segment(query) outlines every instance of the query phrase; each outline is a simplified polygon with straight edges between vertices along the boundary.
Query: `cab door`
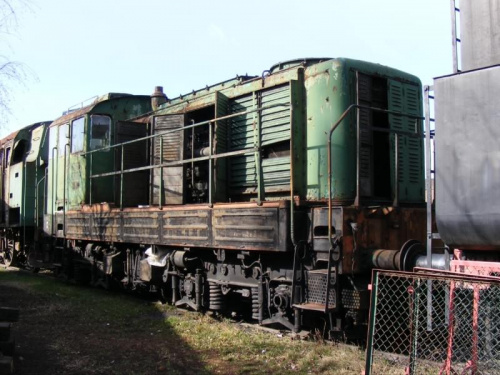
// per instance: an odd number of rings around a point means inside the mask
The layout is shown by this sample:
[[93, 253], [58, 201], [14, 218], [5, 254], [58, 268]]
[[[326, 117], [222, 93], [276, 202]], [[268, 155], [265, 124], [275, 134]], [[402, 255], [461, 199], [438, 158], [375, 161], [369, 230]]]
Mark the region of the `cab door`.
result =
[[71, 121], [71, 141], [69, 157], [68, 176], [68, 201], [69, 209], [78, 209], [85, 203], [86, 197], [86, 165], [87, 165], [84, 153], [86, 149], [85, 144], [86, 139], [85, 134], [85, 129], [86, 117], [81, 117]]
[[67, 199], [66, 190], [67, 166], [67, 161], [69, 149], [69, 123], [52, 126], [49, 130], [49, 163], [47, 179], [46, 215], [44, 219], [44, 232], [47, 234], [55, 234], [56, 224], [54, 215], [58, 212], [63, 213]]

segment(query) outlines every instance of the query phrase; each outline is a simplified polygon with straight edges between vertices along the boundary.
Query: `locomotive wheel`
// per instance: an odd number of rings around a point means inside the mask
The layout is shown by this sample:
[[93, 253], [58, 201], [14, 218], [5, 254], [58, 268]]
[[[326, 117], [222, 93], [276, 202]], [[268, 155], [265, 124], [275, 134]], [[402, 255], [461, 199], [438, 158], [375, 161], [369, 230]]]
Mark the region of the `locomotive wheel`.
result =
[[3, 245], [2, 258], [3, 264], [7, 267], [11, 266], [15, 266], [16, 262], [17, 255], [17, 251], [15, 249], [14, 240], [8, 239], [3, 239], [2, 244]]

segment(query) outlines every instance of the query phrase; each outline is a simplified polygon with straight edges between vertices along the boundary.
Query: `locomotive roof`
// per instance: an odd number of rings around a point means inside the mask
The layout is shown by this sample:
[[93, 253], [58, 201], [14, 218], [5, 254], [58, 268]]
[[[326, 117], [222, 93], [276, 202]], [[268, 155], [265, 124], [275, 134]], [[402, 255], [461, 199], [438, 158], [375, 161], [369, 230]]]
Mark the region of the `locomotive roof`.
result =
[[98, 97], [91, 103], [78, 109], [74, 110], [70, 110], [66, 113], [52, 122], [50, 127], [55, 126], [66, 123], [72, 119], [82, 116], [90, 111], [99, 104], [106, 101], [122, 98], [128, 97], [132, 97], [135, 95], [124, 93], [109, 93]]
[[16, 136], [21, 130], [17, 130], [8, 135], [1, 140], [0, 141], [0, 145], [2, 145], [2, 146], [9, 141], [15, 138]]
[[285, 61], [277, 63], [271, 66], [269, 70], [271, 74], [281, 70], [286, 69], [297, 66], [307, 66], [325, 61], [332, 60], [332, 57], [325, 57], [321, 58], [299, 58]]
[[0, 141], [0, 146], [4, 145], [8, 142], [16, 138], [18, 134], [22, 132], [27, 130], [31, 130], [37, 127], [42, 124], [47, 124], [51, 122], [49, 121], [44, 121], [40, 122], [37, 122], [30, 125], [24, 127], [11, 133], [2, 139]]
[[187, 100], [205, 94], [226, 88], [238, 85], [253, 79], [258, 78], [258, 76], [248, 75], [237, 75], [235, 78], [231, 78], [211, 85], [206, 85], [203, 89], [193, 90], [189, 93], [185, 94], [181, 94], [177, 97], [168, 100], [164, 105], [168, 105], [173, 104]]

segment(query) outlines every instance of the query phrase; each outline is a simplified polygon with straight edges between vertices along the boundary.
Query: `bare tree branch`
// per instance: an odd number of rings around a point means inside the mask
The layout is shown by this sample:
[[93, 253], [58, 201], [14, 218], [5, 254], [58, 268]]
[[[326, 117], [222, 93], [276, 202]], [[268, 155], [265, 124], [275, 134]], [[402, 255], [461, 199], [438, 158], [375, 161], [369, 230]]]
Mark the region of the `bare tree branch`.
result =
[[[30, 73], [26, 66], [18, 61], [13, 61], [8, 55], [0, 55], [0, 127], [5, 127], [11, 114], [10, 107], [12, 99], [12, 89], [17, 85], [22, 85], [28, 77]], [[0, 43], [3, 43], [5, 46], [10, 47], [10, 42], [9, 38], [13, 36], [12, 32], [17, 28], [18, 24], [17, 11], [21, 9], [29, 9], [27, 1], [23, 0], [0, 0]]]

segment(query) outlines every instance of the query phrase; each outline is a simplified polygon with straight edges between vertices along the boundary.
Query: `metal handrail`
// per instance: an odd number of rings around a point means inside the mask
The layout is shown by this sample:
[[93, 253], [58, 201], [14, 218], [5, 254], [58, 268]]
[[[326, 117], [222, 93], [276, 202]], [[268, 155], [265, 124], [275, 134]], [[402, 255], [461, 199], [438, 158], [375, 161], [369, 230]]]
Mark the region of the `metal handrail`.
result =
[[[45, 173], [43, 177], [36, 183], [35, 200], [36, 209], [35, 212], [35, 220], [36, 226], [38, 229], [39, 225], [39, 221], [40, 203], [39, 191], [40, 187], [39, 185], [46, 180], [47, 176], [47, 169], [45, 169]], [[44, 202], [44, 207], [42, 207], [42, 216], [45, 211], [45, 200]], [[43, 197], [45, 198], [46, 195], [45, 190], [45, 185], [47, 184], [44, 184], [44, 188]]]
[[66, 217], [67, 193], [67, 182], [68, 174], [69, 174], [67, 170], [69, 165], [69, 159], [67, 163], [67, 158], [69, 158], [70, 153], [66, 152], [68, 151], [70, 147], [69, 143], [66, 143], [64, 149], [64, 161], [63, 166], [64, 170], [63, 175], [63, 225], [63, 235], [65, 238], [66, 234]]
[[[120, 175], [120, 208], [123, 209], [123, 175], [126, 173], [131, 173], [159, 168], [162, 172], [164, 167], [181, 166], [185, 164], [208, 160], [210, 164], [216, 159], [240, 155], [250, 154], [254, 154], [260, 150], [260, 145], [258, 144], [253, 147], [240, 150], [227, 152], [219, 154], [213, 154], [211, 139], [213, 135], [212, 125], [219, 121], [222, 121], [247, 114], [259, 112], [272, 108], [281, 107], [291, 107], [290, 103], [280, 103], [271, 105], [259, 107], [249, 110], [243, 111], [220, 117], [215, 118], [179, 128], [169, 130], [155, 134], [114, 145], [111, 145], [95, 150], [88, 151], [80, 154], [85, 157], [90, 157], [90, 190], [92, 190], [92, 179]], [[209, 156], [193, 157], [187, 159], [163, 163], [163, 153], [161, 152], [160, 164], [150, 165], [134, 168], [124, 169], [124, 147], [133, 143], [145, 141], [159, 137], [160, 139], [160, 148], [163, 149], [163, 137], [164, 135], [195, 128], [204, 125], [208, 125], [209, 129]], [[92, 174], [93, 160], [94, 153], [116, 148], [121, 147], [121, 166], [119, 171], [108, 172], [97, 174]], [[210, 165], [209, 178], [209, 187], [212, 186], [213, 175], [211, 172], [212, 165]], [[211, 188], [209, 194], [209, 204], [213, 203]], [[163, 203], [162, 198], [162, 194], [160, 194], [159, 206], [162, 207]], [[90, 204], [92, 204], [92, 197], [90, 191]], [[256, 168], [261, 169], [262, 165], [256, 165]], [[260, 186], [262, 181], [257, 181]]]
[[132, 168], [121, 171], [108, 172], [99, 174], [91, 175], [90, 179], [119, 175], [122, 173], [131, 173], [153, 169], [158, 168], [177, 166], [181, 166], [189, 163], [203, 161], [212, 159], [212, 160], [226, 157], [250, 154], [254, 153], [258, 149], [255, 147], [253, 147], [235, 151], [208, 156], [197, 157], [192, 159], [187, 159], [159, 164], [155, 165], [151, 165], [142, 167]]
[[200, 126], [209, 124], [218, 121], [222, 121], [243, 115], [261, 111], [272, 108], [279, 107], [288, 107], [292, 106], [288, 103], [280, 103], [271, 105], [259, 107], [254, 109], [235, 113], [226, 116], [218, 117], [208, 120], [174, 129], [169, 130], [155, 134], [125, 142], [113, 145], [110, 145], [97, 149], [81, 153], [80, 155], [84, 156], [98, 152], [101, 152], [106, 150], [123, 146], [137, 142], [143, 141], [162, 136], [168, 134], [180, 131], [186, 130]]
[[51, 151], [52, 155], [52, 176], [51, 180], [52, 184], [52, 191], [51, 212], [50, 210], [51, 218], [51, 232], [54, 236], [56, 234], [54, 231], [54, 225], [56, 209], [57, 191], [56, 184], [57, 186], [58, 160], [56, 160], [54, 151], [57, 151], [57, 147], [53, 147]]

